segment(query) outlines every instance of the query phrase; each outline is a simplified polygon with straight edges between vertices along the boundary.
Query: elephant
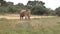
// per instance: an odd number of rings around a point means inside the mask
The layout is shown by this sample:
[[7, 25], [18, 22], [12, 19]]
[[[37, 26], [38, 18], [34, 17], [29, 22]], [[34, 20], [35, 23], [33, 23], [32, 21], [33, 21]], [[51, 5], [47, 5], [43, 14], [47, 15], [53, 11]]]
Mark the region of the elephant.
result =
[[25, 17], [25, 19], [29, 19], [30, 20], [31, 11], [28, 9], [24, 9], [26, 10], [21, 10], [20, 13], [20, 19], [24, 19], [22, 18]]

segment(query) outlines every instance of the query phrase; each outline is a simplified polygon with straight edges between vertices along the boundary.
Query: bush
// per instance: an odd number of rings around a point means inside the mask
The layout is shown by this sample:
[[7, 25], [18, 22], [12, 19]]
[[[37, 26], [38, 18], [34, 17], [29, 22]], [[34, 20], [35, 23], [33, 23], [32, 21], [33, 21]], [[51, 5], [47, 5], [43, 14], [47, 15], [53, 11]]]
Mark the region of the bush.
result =
[[46, 8], [45, 8], [42, 6], [36, 6], [32, 7], [31, 11], [32, 9], [32, 14], [37, 15], [42, 15], [46, 13], [47, 15], [47, 11]]
[[57, 15], [60, 16], [60, 7], [59, 7], [55, 9]]
[[13, 5], [14, 6], [6, 6], [8, 7], [4, 6], [0, 6], [0, 14], [10, 14], [8, 13], [12, 14], [19, 13], [20, 10], [23, 9], [22, 7]]

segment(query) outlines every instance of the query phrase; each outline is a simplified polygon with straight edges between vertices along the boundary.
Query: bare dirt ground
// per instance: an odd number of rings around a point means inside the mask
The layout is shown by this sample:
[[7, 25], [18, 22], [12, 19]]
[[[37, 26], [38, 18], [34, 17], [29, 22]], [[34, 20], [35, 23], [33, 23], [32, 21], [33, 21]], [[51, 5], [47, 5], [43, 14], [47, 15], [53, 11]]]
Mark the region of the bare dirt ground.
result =
[[[8, 14], [6, 15], [0, 15], [0, 18], [12, 19], [19, 19], [20, 18], [18, 14]], [[47, 18], [56, 17], [54, 16], [38, 16], [34, 15], [36, 16], [33, 15], [32, 14], [30, 18]]]
[[[39, 18], [37, 19], [44, 18], [53, 18], [57, 16], [41, 16], [31, 15], [30, 19], [31, 17], [32, 20], [30, 21], [22, 20], [24, 21], [16, 20], [16, 24], [19, 24], [20, 26], [20, 23], [23, 23], [23, 26], [25, 22], [27, 24], [28, 23], [32, 25], [34, 27], [35, 27], [39, 28], [37, 27], [43, 25], [45, 27], [46, 25], [46, 27], [55, 25], [57, 23], [53, 23], [51, 22], [56, 22], [57, 20], [54, 20], [50, 19], [52, 20], [48, 19], [42, 20], [43, 19], [39, 20], [33, 20], [34, 18]], [[6, 15], [0, 15], [0, 18], [13, 19], [20, 19], [19, 15], [17, 14], [8, 14]], [[14, 21], [13, 25], [15, 23]], [[58, 21], [59, 21], [60, 20], [58, 20]], [[47, 24], [48, 24], [48, 25], [47, 26]]]
[[[37, 29], [38, 28], [42, 28], [40, 29], [51, 27], [52, 29], [53, 26], [57, 26], [58, 24], [56, 23], [60, 22], [60, 16], [59, 18], [55, 16], [41, 16], [31, 15], [31, 18], [33, 20], [27, 21], [29, 20], [24, 20], [22, 21], [18, 20], [19, 19], [19, 15], [18, 14], [14, 15], [16, 14], [9, 14], [5, 15], [0, 15], [0, 18], [13, 19], [17, 19], [17, 20], [8, 20], [4, 21], [6, 20], [1, 20], [0, 24], [2, 21], [3, 23], [3, 27], [5, 23], [5, 27], [7, 24], [11, 24], [11, 27], [14, 28], [15, 28], [16, 24], [17, 26], [17, 27], [21, 25], [24, 26], [26, 26], [27, 24], [28, 27], [33, 26], [33, 28]], [[32, 18], [49, 18], [47, 19], [35, 19], [37, 20], [33, 19]], [[1, 23], [0, 25], [2, 25]], [[59, 26], [57, 27], [59, 28]], [[57, 18], [54, 18], [55, 17]], [[51, 19], [50, 20], [50, 18], [51, 18]], [[50, 29], [50, 31], [51, 31], [51, 30]], [[60, 29], [59, 29], [59, 30], [60, 30]]]

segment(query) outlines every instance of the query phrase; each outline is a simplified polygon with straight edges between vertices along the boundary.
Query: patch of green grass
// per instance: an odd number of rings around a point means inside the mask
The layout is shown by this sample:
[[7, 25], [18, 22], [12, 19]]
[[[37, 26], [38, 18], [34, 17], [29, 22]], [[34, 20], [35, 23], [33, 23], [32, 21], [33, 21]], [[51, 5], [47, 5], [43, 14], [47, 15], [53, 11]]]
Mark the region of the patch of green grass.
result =
[[0, 21], [4, 21], [8, 19], [5, 18], [0, 18]]
[[[27, 21], [22, 24], [21, 23], [18, 23], [19, 20], [16, 19], [14, 20], [14, 19], [13, 20], [10, 19], [10, 20], [4, 18], [0, 19], [0, 34], [60, 34], [60, 25], [59, 24], [60, 24], [60, 19], [59, 18], [41, 18], [41, 19], [32, 19], [30, 22], [28, 22]], [[30, 23], [36, 24], [36, 21], [39, 24], [39, 26], [38, 26], [39, 28], [36, 28], [37, 27], [37, 25], [35, 27], [34, 26], [31, 26], [31, 24]], [[40, 25], [42, 23], [44, 24], [42, 26]], [[50, 24], [49, 26], [48, 24]], [[51, 24], [53, 25], [51, 26]], [[55, 24], [54, 26], [53, 24]], [[46, 24], [46, 23], [48, 23]], [[54, 23], [52, 24], [52, 23]], [[39, 23], [40, 23], [40, 24]]]

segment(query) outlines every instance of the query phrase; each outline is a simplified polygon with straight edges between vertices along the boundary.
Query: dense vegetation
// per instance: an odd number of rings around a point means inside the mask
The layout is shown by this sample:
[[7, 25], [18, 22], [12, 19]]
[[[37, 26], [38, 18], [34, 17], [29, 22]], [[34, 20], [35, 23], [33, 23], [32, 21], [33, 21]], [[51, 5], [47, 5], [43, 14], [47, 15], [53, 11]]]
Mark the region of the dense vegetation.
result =
[[28, 1], [27, 5], [22, 4], [24, 3], [19, 3], [15, 5], [14, 4], [13, 2], [8, 2], [1, 0], [0, 1], [0, 14], [9, 14], [13, 13], [11, 14], [15, 13], [13, 14], [17, 13], [18, 14], [21, 9], [30, 9], [32, 14], [37, 15], [56, 15], [60, 16], [60, 7], [58, 7], [54, 10], [50, 9], [51, 8], [47, 8], [43, 5], [45, 5], [45, 3], [41, 1]]

